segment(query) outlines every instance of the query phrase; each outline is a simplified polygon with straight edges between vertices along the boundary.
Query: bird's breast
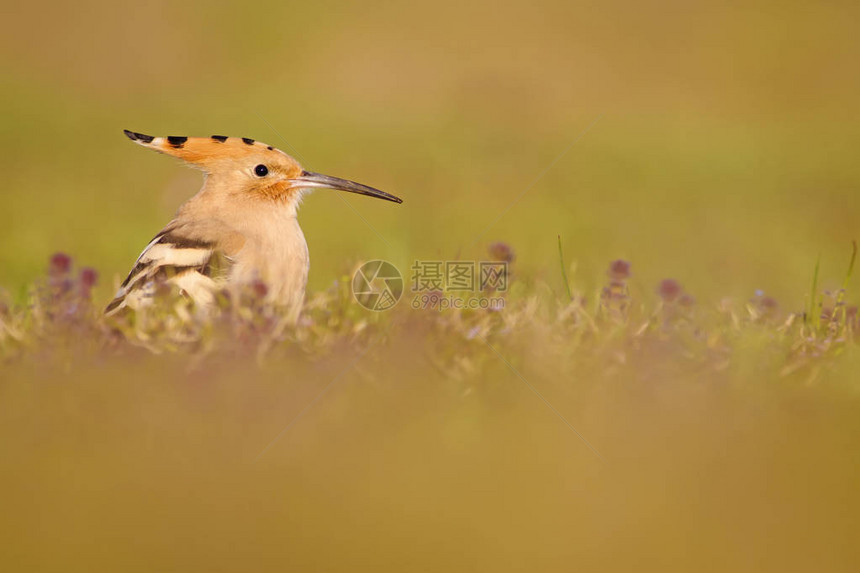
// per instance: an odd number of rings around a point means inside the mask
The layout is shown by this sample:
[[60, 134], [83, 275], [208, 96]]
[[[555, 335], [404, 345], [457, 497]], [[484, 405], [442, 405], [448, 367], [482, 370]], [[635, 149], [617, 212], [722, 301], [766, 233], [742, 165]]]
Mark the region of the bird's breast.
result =
[[303, 301], [309, 268], [309, 256], [306, 240], [294, 216], [285, 220], [261, 221], [258, 227], [247, 234], [245, 243], [241, 250], [233, 257], [234, 263], [230, 273], [230, 282], [239, 285], [262, 281], [267, 287], [266, 301], [286, 309], [297, 317]]

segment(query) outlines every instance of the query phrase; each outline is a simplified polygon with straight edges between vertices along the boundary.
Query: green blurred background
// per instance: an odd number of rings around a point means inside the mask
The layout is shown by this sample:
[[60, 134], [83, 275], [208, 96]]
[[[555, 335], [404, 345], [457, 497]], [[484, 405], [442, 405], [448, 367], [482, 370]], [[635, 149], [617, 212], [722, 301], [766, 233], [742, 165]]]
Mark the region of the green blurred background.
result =
[[824, 279], [841, 280], [853, 239], [858, 237], [860, 163], [856, 160], [860, 104], [860, 42], [855, 31], [860, 9], [854, 2], [618, 2], [436, 2], [422, 5], [393, 2], [288, 2], [6, 3], [2, 35], [4, 79], [0, 164], [4, 177], [0, 208], [0, 283], [15, 292], [43, 271], [47, 255], [60, 249], [101, 270], [104, 298], [148, 241], [201, 184], [199, 173], [130, 144], [122, 135], [123, 127], [157, 135], [245, 135], [297, 153], [308, 168], [361, 181], [403, 196], [402, 207], [322, 190], [308, 197], [299, 216], [311, 249], [310, 289], [323, 288], [358, 259], [385, 258], [407, 268], [415, 258], [479, 257], [491, 240], [505, 240], [515, 247], [522, 275], [544, 279], [561, 292], [555, 236], [562, 235], [567, 255], [579, 265], [575, 280], [587, 288], [597, 284], [609, 259], [628, 258], [644, 290], [666, 276], [677, 278], [700, 299], [765, 291], [791, 306], [800, 305], [820, 253]]

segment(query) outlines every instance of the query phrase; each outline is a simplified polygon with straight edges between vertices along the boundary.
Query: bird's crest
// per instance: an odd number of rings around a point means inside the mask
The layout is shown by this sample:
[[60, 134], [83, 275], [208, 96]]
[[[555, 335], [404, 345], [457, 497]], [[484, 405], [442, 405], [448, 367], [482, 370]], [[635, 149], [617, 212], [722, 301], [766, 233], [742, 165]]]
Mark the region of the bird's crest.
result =
[[157, 137], [135, 132], [124, 130], [125, 135], [133, 141], [143, 146], [168, 155], [174, 156], [194, 165], [203, 167], [220, 162], [240, 159], [255, 155], [270, 153], [282, 156], [287, 154], [269, 145], [247, 138], [230, 137], [217, 135], [209, 137], [191, 137], [177, 136]]

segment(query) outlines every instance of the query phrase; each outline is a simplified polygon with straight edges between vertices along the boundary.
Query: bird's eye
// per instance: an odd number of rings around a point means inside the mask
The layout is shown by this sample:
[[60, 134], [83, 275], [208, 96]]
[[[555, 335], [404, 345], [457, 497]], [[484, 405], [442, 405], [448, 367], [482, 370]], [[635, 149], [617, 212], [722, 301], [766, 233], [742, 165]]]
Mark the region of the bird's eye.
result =
[[254, 168], [254, 172], [257, 176], [262, 177], [266, 176], [269, 172], [268, 168], [264, 165], [263, 164], [259, 164]]

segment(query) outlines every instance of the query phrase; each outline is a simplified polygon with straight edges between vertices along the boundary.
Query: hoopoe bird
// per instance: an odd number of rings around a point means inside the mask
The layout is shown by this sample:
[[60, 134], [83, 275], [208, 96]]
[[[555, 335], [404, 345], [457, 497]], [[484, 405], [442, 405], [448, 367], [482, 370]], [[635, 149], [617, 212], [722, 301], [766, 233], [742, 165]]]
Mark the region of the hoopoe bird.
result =
[[400, 198], [370, 187], [344, 179], [307, 171], [291, 156], [271, 146], [251, 139], [221, 136], [201, 137], [155, 137], [125, 130], [125, 136], [140, 145], [177, 158], [204, 171], [204, 184], [200, 191], [181, 206], [176, 215], [147, 245], [105, 311], [108, 316], [127, 308], [138, 310], [151, 302], [160, 281], [173, 285], [202, 308], [211, 307], [218, 291], [262, 282], [266, 286], [265, 303], [282, 308], [287, 318], [295, 322], [301, 310], [309, 271], [309, 255], [306, 241], [297, 220], [297, 210], [305, 191], [315, 188], [330, 188], [402, 203]]

